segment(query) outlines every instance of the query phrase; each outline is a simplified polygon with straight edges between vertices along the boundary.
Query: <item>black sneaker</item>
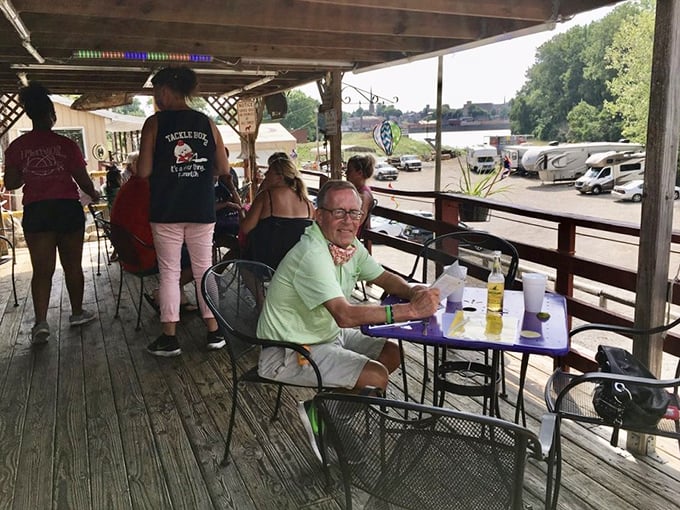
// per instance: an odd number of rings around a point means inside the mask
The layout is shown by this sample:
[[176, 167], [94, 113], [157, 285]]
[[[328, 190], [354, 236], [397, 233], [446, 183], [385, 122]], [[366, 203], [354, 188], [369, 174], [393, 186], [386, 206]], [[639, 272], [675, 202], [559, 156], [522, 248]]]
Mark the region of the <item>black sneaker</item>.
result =
[[313, 405], [313, 401], [310, 400], [306, 401], [300, 401], [298, 404], [298, 412], [306, 432], [307, 432], [311, 447], [317, 458], [322, 462], [322, 457], [320, 449], [321, 433], [320, 420], [316, 409]]
[[212, 332], [208, 332], [207, 337], [206, 350], [217, 350], [222, 348], [226, 345], [226, 341], [222, 333], [218, 330]]
[[179, 356], [182, 352], [178, 342], [175, 336], [168, 336], [162, 333], [155, 341], [147, 346], [146, 351], [153, 355], [163, 357], [172, 357]]

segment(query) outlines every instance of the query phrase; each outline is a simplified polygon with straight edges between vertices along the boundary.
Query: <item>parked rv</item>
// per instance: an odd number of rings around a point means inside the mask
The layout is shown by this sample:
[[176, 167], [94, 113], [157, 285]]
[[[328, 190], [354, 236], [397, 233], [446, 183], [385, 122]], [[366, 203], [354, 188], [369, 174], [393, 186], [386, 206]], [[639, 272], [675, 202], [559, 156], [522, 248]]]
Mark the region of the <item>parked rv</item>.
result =
[[479, 173], [488, 173], [495, 170], [498, 160], [498, 153], [496, 147], [485, 144], [483, 145], [474, 145], [466, 148], [466, 162], [469, 170]]
[[609, 192], [617, 185], [643, 178], [645, 163], [645, 152], [639, 152], [635, 153], [610, 151], [605, 153], [598, 153], [591, 156], [586, 160], [587, 172], [575, 181], [575, 189], [583, 194], [591, 193], [597, 195], [603, 192]]
[[582, 142], [584, 143], [562, 144], [534, 147], [527, 151], [522, 158], [522, 164], [528, 172], [537, 172], [542, 182], [552, 182], [570, 180], [574, 180], [586, 173], [586, 160], [594, 154], [612, 151], [623, 152], [639, 152], [644, 150], [643, 145], [625, 142]]

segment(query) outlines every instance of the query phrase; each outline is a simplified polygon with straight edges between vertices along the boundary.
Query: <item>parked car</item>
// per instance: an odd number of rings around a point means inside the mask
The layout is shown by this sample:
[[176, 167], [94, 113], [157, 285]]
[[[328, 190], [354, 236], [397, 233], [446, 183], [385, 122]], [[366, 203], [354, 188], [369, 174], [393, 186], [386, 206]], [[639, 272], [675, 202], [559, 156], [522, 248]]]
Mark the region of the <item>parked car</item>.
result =
[[391, 164], [400, 170], [411, 171], [422, 171], [422, 162], [418, 156], [414, 155], [403, 155], [399, 156], [388, 157], [387, 162]]
[[370, 229], [379, 233], [395, 237], [400, 237], [405, 226], [403, 223], [390, 219], [378, 216], [371, 216], [370, 221]]
[[[426, 229], [419, 227], [410, 225], [406, 225], [402, 231], [400, 237], [415, 242], [423, 244], [433, 238], [433, 233]], [[410, 210], [408, 211], [403, 211], [411, 214], [418, 215], [430, 219], [434, 219], [434, 214], [428, 211], [416, 210]]]
[[393, 166], [386, 162], [378, 162], [375, 167], [374, 174], [375, 179], [380, 180], [397, 180], [399, 173], [397, 169]]
[[[643, 194], [643, 180], [635, 180], [624, 184], [615, 186], [612, 192], [612, 196], [620, 200], [630, 200], [634, 202], [640, 202]], [[680, 198], [680, 187], [675, 186], [674, 191], [674, 199], [676, 200]]]

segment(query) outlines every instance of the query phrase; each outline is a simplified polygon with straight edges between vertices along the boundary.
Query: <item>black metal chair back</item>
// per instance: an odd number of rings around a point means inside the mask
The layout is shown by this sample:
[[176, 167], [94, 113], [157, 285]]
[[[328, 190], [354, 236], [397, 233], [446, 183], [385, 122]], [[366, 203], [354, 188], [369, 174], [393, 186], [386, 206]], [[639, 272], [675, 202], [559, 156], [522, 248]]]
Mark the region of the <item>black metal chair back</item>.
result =
[[456, 260], [462, 265], [468, 267], [468, 275], [482, 281], [486, 281], [491, 269], [493, 251], [501, 251], [501, 260], [505, 275], [505, 283], [506, 289], [512, 289], [515, 284], [519, 262], [519, 256], [517, 250], [509, 241], [484, 231], [466, 230], [462, 230], [436, 236], [424, 244], [415, 262], [409, 275], [409, 279], [415, 279], [420, 266], [420, 280], [424, 283], [432, 282], [442, 271], [444, 266], [452, 264]]
[[[523, 508], [523, 482], [527, 457], [548, 461], [551, 444], [542, 445], [539, 437], [524, 427], [505, 421], [480, 415], [369, 396], [332, 393], [321, 393], [314, 398], [327, 442], [336, 451], [345, 489], [346, 509], [352, 508], [351, 484], [376, 498], [402, 508], [426, 509], [499, 510]], [[552, 498], [546, 482], [546, 508]], [[543, 426], [549, 429], [555, 421], [548, 419]], [[416, 415], [417, 419], [403, 419]]]
[[[517, 250], [509, 241], [484, 231], [468, 230], [461, 230], [434, 237], [425, 243], [414, 263], [408, 278], [414, 281], [420, 269], [419, 279], [424, 283], [432, 283], [441, 273], [444, 267], [457, 262], [468, 269], [468, 278], [474, 278], [485, 283], [491, 270], [494, 251], [501, 251], [501, 261], [505, 276], [505, 289], [514, 288], [519, 262], [519, 256]], [[483, 362], [456, 361], [446, 362], [446, 349], [441, 349], [442, 364], [439, 364], [439, 351], [435, 349], [435, 398], [441, 406], [445, 396], [445, 391], [461, 391], [467, 395], [483, 397], [483, 412], [488, 411], [490, 398], [496, 399], [496, 381], [498, 374], [492, 369], [487, 350]], [[501, 396], [506, 396], [505, 367], [505, 358], [501, 354], [500, 365]], [[424, 348], [424, 381], [429, 379], [427, 355], [427, 348]], [[456, 384], [450, 385], [444, 381], [454, 379]], [[425, 387], [423, 386], [421, 400], [423, 399]]]
[[238, 387], [240, 382], [274, 384], [278, 386], [272, 421], [277, 418], [283, 387], [290, 384], [263, 378], [258, 375], [256, 363], [239, 374], [238, 365], [245, 354], [257, 347], [265, 348], [272, 347], [291, 349], [306, 358], [316, 374], [317, 383], [315, 387], [318, 391], [322, 391], [322, 378], [316, 363], [310, 358], [307, 350], [301, 345], [286, 341], [277, 341], [259, 338], [256, 334], [258, 320], [274, 270], [268, 266], [259, 262], [242, 260], [230, 260], [216, 264], [206, 271], [202, 279], [201, 289], [203, 297], [225, 334], [227, 350], [231, 360], [232, 376], [232, 389], [231, 412], [222, 464], [229, 464], [229, 452], [237, 407]]
[[101, 221], [105, 221], [102, 210], [97, 210], [94, 205], [91, 203], [87, 206], [95, 225], [97, 241], [97, 276], [101, 274], [100, 269], [101, 265], [102, 251], [103, 248], [107, 264], [110, 264], [110, 258], [107, 246], [108, 236], [103, 227]]
[[139, 299], [137, 305], [137, 320], [135, 330], [141, 330], [141, 311], [144, 294], [144, 278], [158, 273], [157, 266], [142, 270], [131, 270], [130, 268], [140, 266], [140, 252], [147, 250], [153, 250], [153, 246], [143, 241], [123, 227], [119, 225], [113, 224], [98, 217], [95, 222], [109, 241], [118, 255], [118, 260], [120, 271], [119, 286], [115, 313], [114, 317], [118, 318], [122, 293], [123, 279], [123, 274], [126, 273], [136, 276], [140, 279], [140, 288]]

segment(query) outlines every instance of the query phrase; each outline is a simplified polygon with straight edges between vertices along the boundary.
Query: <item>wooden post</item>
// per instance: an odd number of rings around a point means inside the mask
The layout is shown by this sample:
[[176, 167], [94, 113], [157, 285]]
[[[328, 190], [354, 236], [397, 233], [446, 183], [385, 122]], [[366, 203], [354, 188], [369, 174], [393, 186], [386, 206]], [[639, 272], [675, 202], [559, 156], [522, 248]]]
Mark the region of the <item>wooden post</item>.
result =
[[[680, 71], [680, 34], [676, 29], [680, 24], [680, 2], [672, 0], [657, 0], [647, 138], [645, 185], [645, 193], [642, 208], [635, 316], [635, 326], [644, 328], [663, 324], [667, 290], [673, 210], [673, 196], [677, 167], [680, 114], [680, 82], [677, 78]], [[648, 338], [641, 338], [633, 343], [633, 354], [656, 375], [660, 375], [663, 350], [661, 334]], [[654, 453], [654, 438], [638, 434], [628, 434], [627, 449], [640, 454]]]
[[434, 190], [439, 192], [441, 189], [441, 143], [442, 121], [442, 96], [443, 74], [443, 56], [439, 55], [438, 60], [437, 85], [437, 100], [435, 150], [435, 169]]
[[343, 179], [342, 158], [342, 151], [341, 147], [342, 141], [341, 125], [342, 119], [342, 102], [341, 98], [342, 80], [342, 71], [333, 71], [330, 73], [330, 89], [332, 109], [334, 113], [335, 127], [326, 126], [333, 130], [334, 134], [329, 136], [331, 169], [331, 179]]

